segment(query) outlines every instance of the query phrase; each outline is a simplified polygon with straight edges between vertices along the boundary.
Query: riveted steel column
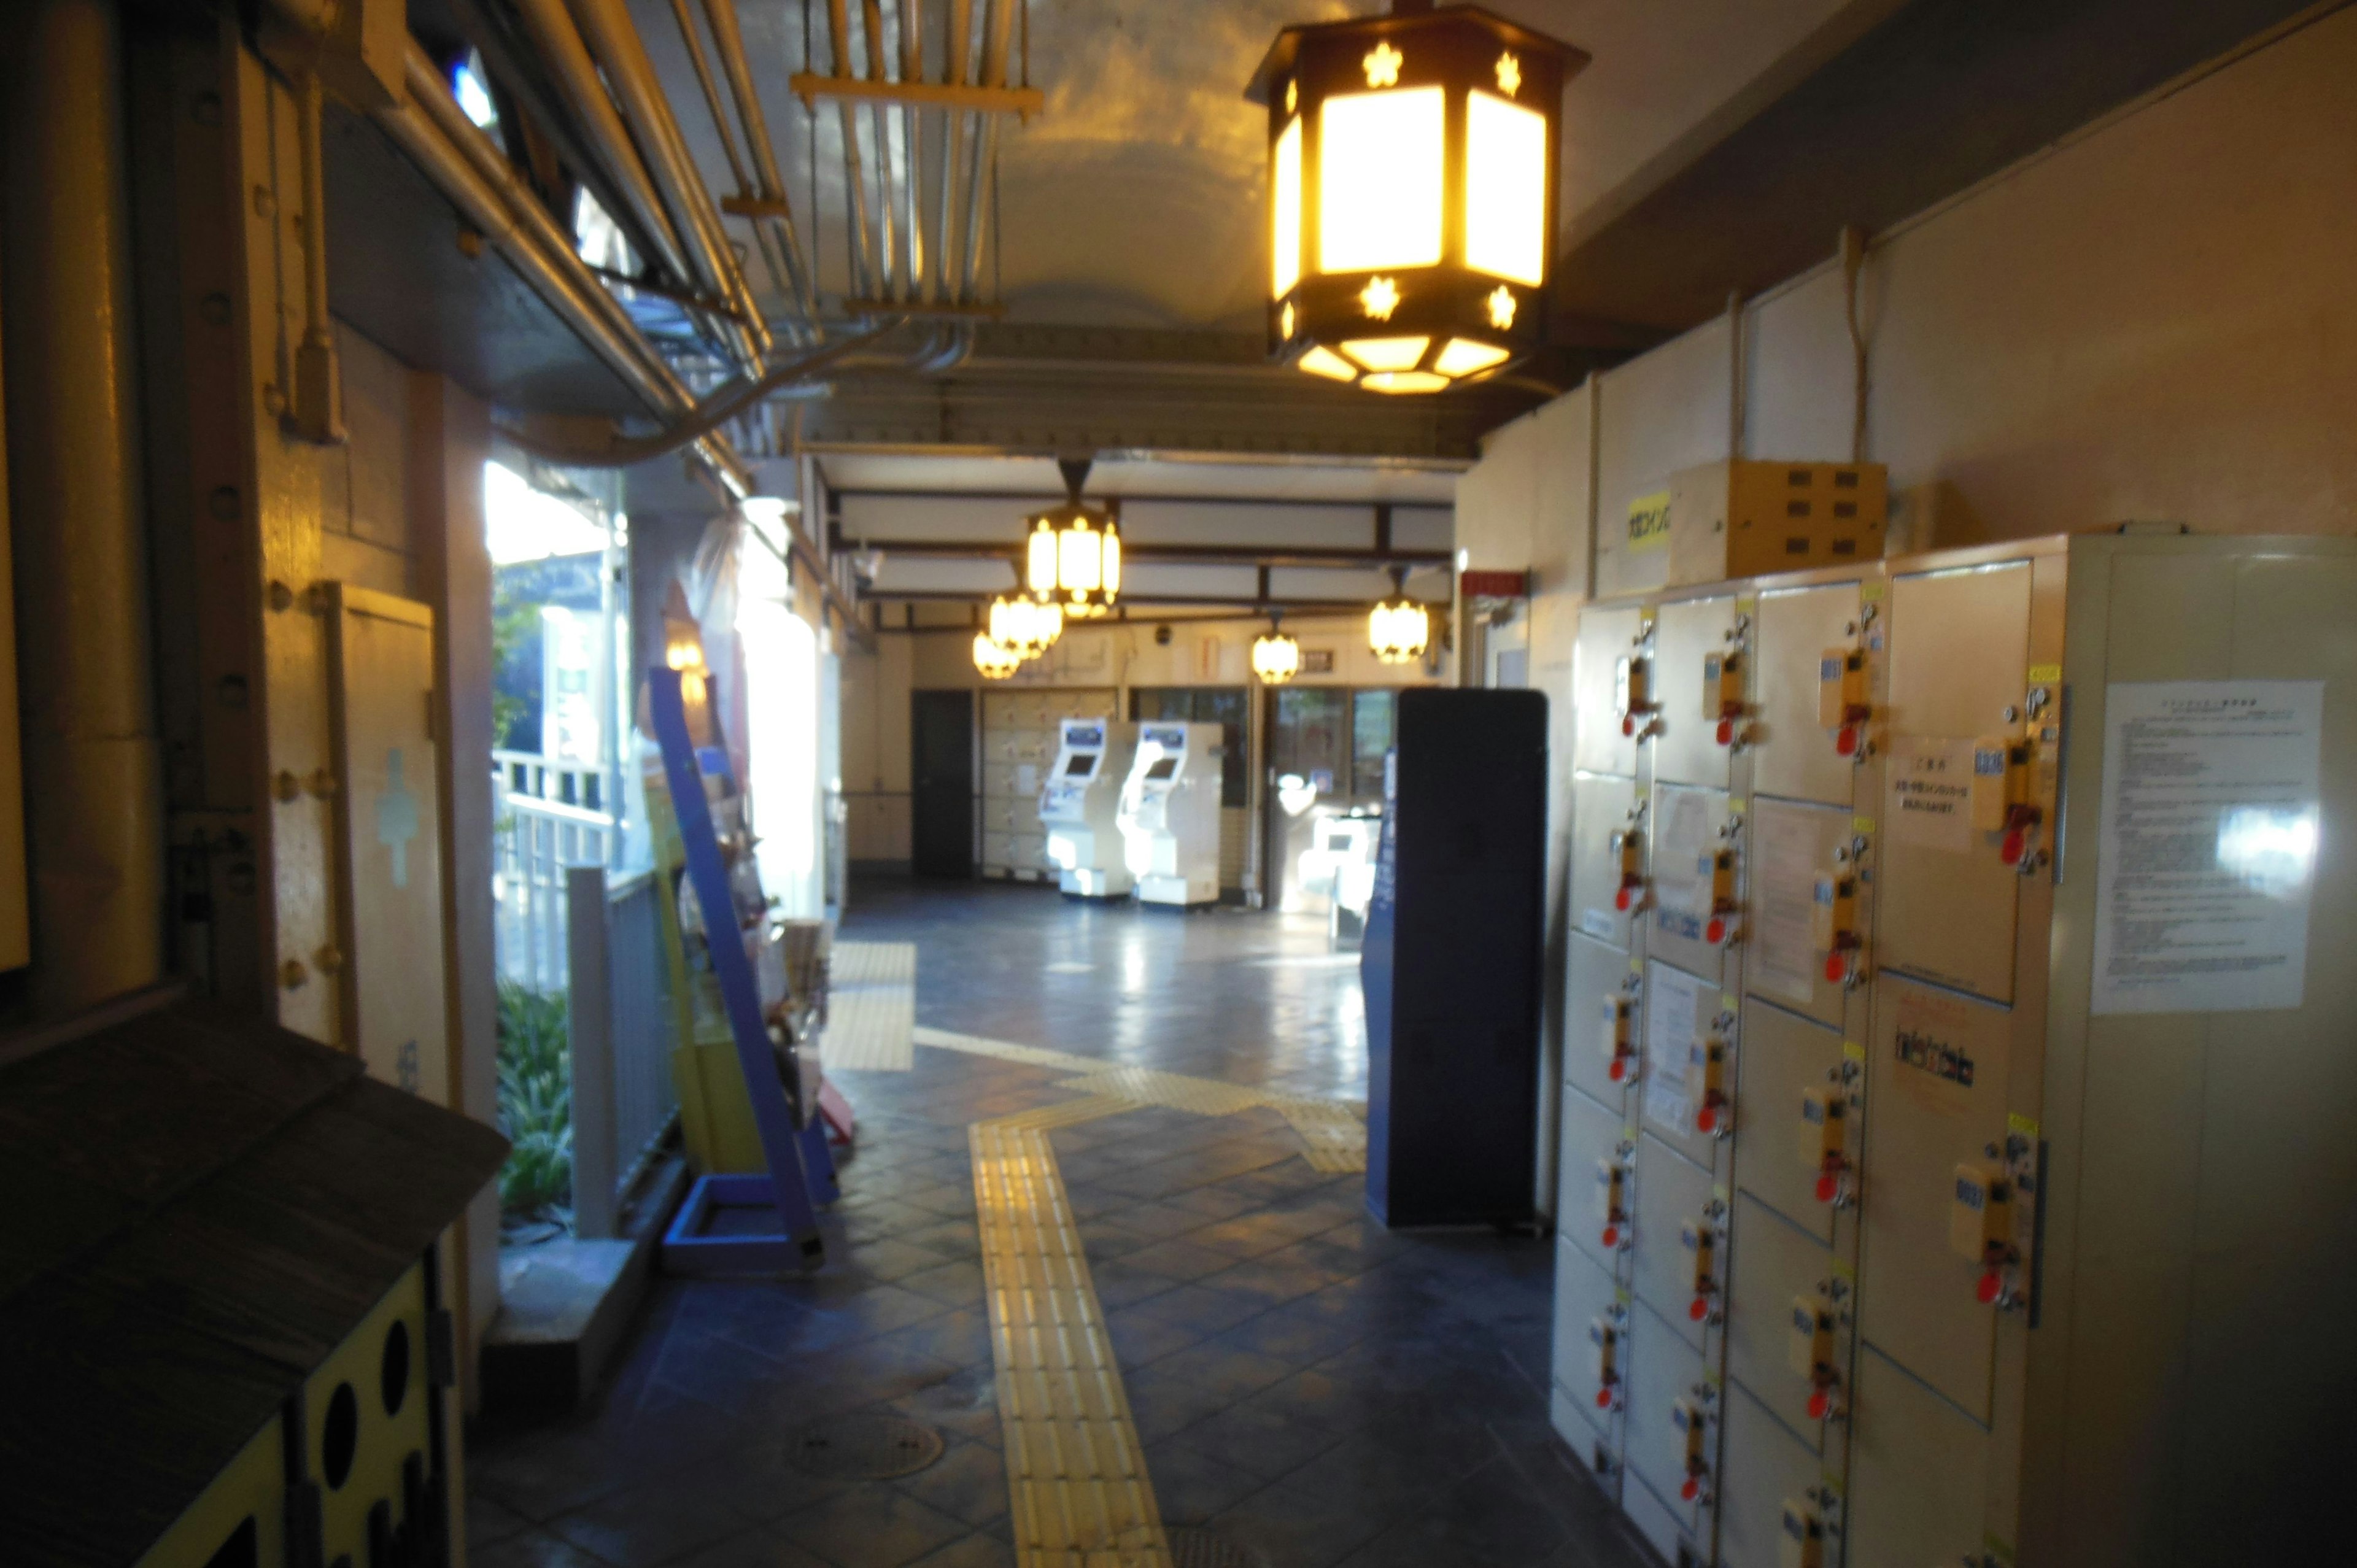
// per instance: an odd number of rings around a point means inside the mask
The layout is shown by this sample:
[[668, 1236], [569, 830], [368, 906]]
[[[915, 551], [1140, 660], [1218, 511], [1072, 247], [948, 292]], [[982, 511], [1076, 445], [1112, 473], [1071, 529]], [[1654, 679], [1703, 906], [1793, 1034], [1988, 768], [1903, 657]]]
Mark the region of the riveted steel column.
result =
[[151, 661], [149, 587], [139, 443], [119, 16], [111, 0], [39, 0], [19, 13], [6, 59], [5, 221], [0, 226], [0, 300], [5, 300], [8, 475], [15, 552], [34, 952], [32, 1005], [44, 1016], [72, 1011], [156, 981], [163, 970], [164, 829]]

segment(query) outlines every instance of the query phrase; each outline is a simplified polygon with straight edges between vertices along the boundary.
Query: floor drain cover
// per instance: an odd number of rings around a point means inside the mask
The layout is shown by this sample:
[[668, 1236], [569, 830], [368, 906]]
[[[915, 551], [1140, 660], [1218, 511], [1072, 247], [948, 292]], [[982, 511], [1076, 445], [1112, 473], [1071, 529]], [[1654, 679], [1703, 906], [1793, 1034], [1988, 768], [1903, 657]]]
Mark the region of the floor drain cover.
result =
[[1176, 1527], [1165, 1529], [1174, 1568], [1264, 1568], [1261, 1557], [1255, 1552], [1201, 1527]]
[[798, 1467], [820, 1477], [843, 1479], [887, 1479], [911, 1474], [931, 1465], [943, 1453], [944, 1440], [937, 1429], [903, 1417], [869, 1413], [856, 1413], [813, 1423], [795, 1437], [790, 1453]]

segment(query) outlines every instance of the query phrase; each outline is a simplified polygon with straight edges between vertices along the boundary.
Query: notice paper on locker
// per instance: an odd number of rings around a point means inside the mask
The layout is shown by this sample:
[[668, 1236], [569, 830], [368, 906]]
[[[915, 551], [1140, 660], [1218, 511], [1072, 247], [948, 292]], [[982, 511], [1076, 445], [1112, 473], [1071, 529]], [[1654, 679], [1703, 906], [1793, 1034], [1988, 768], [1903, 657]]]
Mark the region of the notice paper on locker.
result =
[[1805, 1007], [1814, 999], [1817, 968], [1813, 925], [1818, 833], [1810, 815], [1797, 810], [1773, 809], [1763, 803], [1754, 814], [1751, 829], [1757, 863], [1749, 885], [1754, 908], [1752, 989]]
[[1679, 1137], [1691, 1132], [1693, 1112], [1688, 1074], [1689, 1054], [1709, 1018], [1717, 1009], [1717, 993], [1702, 980], [1657, 961], [1651, 965], [1648, 1003], [1645, 1011], [1646, 1049], [1642, 1109], [1646, 1119]]
[[2105, 747], [2092, 1012], [2098, 1014], [2208, 1012], [2298, 1008], [2303, 1003], [2309, 901], [2320, 829], [2319, 762], [2324, 687], [2321, 682], [2171, 682], [2110, 684], [2105, 693]]

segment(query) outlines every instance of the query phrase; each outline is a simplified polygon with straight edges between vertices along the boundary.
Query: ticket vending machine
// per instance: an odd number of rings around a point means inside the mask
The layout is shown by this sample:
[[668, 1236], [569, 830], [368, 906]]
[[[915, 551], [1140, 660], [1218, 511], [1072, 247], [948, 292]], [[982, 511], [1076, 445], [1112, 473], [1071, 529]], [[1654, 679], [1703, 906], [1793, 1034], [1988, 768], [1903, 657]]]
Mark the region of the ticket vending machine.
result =
[[1135, 753], [1121, 797], [1118, 818], [1128, 871], [1135, 877], [1140, 901], [1184, 908], [1216, 902], [1219, 889], [1219, 850], [1222, 764], [1221, 726], [1208, 724], [1157, 723], [1139, 725]]
[[1040, 795], [1039, 809], [1049, 862], [1058, 869], [1060, 889], [1067, 896], [1097, 898], [1127, 897], [1135, 883], [1125, 858], [1123, 834], [1118, 822], [1119, 804], [1135, 746], [1133, 726], [1101, 718], [1067, 718], [1060, 722], [1060, 747]]

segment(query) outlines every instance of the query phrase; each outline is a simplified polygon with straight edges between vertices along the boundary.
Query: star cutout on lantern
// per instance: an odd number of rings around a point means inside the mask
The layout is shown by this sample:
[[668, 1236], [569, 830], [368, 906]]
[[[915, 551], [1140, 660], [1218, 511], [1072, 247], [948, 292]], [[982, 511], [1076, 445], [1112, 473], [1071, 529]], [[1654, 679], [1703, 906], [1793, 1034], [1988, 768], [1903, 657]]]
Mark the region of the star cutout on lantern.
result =
[[1394, 280], [1384, 276], [1377, 276], [1371, 279], [1358, 296], [1366, 315], [1373, 320], [1389, 320], [1400, 300], [1400, 293]]
[[1501, 91], [1510, 98], [1517, 95], [1522, 79], [1518, 59], [1512, 51], [1501, 53], [1495, 66], [1496, 79]]
[[1379, 41], [1374, 49], [1365, 56], [1362, 62], [1368, 84], [1372, 88], [1390, 87], [1397, 84], [1404, 56], [1386, 41]]
[[1512, 329], [1517, 308], [1517, 301], [1509, 289], [1501, 284], [1487, 299], [1489, 317], [1492, 327], [1501, 331]]

